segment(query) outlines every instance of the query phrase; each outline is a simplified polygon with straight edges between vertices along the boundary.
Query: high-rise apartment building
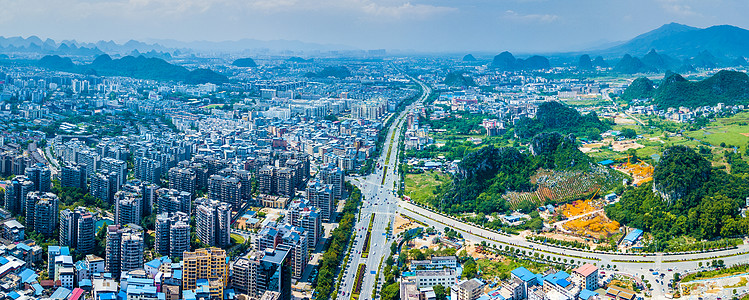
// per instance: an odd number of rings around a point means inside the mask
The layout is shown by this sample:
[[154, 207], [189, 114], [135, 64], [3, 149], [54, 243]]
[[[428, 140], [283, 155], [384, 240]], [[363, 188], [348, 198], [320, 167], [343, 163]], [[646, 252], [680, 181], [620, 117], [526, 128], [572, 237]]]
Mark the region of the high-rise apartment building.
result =
[[172, 189], [189, 193], [194, 196], [196, 187], [196, 173], [193, 169], [180, 167], [174, 167], [169, 170], [168, 174], [169, 182], [169, 188]]
[[333, 164], [331, 164], [320, 168], [320, 173], [318, 178], [322, 183], [326, 184], [330, 184], [334, 196], [336, 200], [342, 199], [343, 197], [345, 178], [345, 172], [338, 168]]
[[191, 214], [191, 194], [187, 192], [174, 189], [168, 189], [162, 188], [157, 191], [157, 195], [158, 213], [169, 213], [182, 212], [189, 215]]
[[174, 213], [164, 213], [158, 214], [155, 223], [155, 251], [164, 256], [177, 257], [182, 258], [184, 252], [190, 250], [190, 236], [189, 215], [182, 212], [176, 212]]
[[117, 177], [117, 173], [110, 173], [107, 172], [103, 173], [98, 173], [94, 174], [91, 178], [91, 195], [96, 198], [104, 202], [109, 203], [113, 203], [115, 194], [118, 190]]
[[215, 200], [204, 198], [200, 198], [195, 201], [196, 205], [195, 214], [197, 235], [201, 242], [209, 246], [222, 247], [229, 246], [230, 239], [231, 208], [229, 204]]
[[134, 177], [145, 182], [156, 183], [158, 184], [161, 178], [162, 174], [162, 166], [161, 162], [156, 160], [145, 157], [139, 157], [134, 158]]
[[288, 197], [293, 197], [297, 187], [295, 171], [290, 168], [284, 167], [276, 170], [275, 174], [276, 184], [276, 190], [277, 194], [282, 195]]
[[276, 188], [277, 180], [275, 180], [275, 167], [267, 165], [259, 169], [258, 173], [257, 178], [258, 189], [259, 193], [264, 194], [272, 195], [276, 193]]
[[292, 277], [300, 279], [309, 260], [308, 253], [307, 233], [303, 228], [285, 224], [281, 225], [274, 222], [271, 222], [258, 232], [255, 238], [256, 249], [263, 252], [267, 249], [278, 249], [287, 250], [289, 254], [289, 261], [292, 273]]
[[127, 163], [124, 161], [116, 159], [110, 157], [101, 158], [99, 171], [100, 169], [102, 173], [107, 172], [116, 174], [116, 186], [118, 190], [124, 183], [127, 179]]
[[219, 248], [212, 247], [208, 248], [197, 249], [193, 252], [185, 252], [183, 256], [182, 267], [182, 291], [195, 290], [197, 281], [203, 279], [209, 282], [210, 297], [213, 299], [223, 299], [224, 295], [224, 288], [227, 286], [229, 277], [229, 270], [226, 259], [227, 257], [225, 251]]
[[54, 193], [31, 192], [27, 194], [26, 201], [27, 205], [26, 214], [26, 230], [30, 231], [34, 231], [47, 237], [51, 237], [57, 227], [57, 222], [59, 199]]
[[143, 230], [140, 226], [133, 224], [129, 224], [124, 226], [118, 225], [111, 225], [107, 226], [106, 255], [105, 261], [106, 265], [106, 270], [114, 276], [119, 278], [121, 272], [125, 272], [143, 267], [144, 253]]
[[334, 194], [332, 189], [332, 185], [320, 183], [319, 181], [313, 180], [308, 183], [306, 191], [307, 197], [311, 205], [318, 208], [323, 221], [329, 222], [332, 220], [335, 209]]
[[24, 174], [28, 179], [34, 183], [33, 190], [43, 192], [51, 192], [51, 172], [48, 167], [41, 163], [37, 163], [37, 164], [26, 168]]
[[288, 255], [288, 251], [279, 249], [266, 249], [268, 250], [252, 252], [246, 256], [238, 259], [232, 264], [232, 287], [238, 291], [249, 295], [250, 297], [258, 299], [267, 292], [275, 292], [280, 293], [280, 299], [287, 300], [291, 300], [291, 270], [287, 265]]
[[13, 214], [21, 214], [25, 210], [26, 196], [29, 192], [32, 192], [34, 187], [34, 183], [23, 176], [19, 176], [12, 179], [6, 187], [5, 196], [4, 208]]
[[123, 225], [131, 223], [134, 224], [140, 224], [141, 220], [142, 199], [142, 195], [123, 190], [115, 193], [115, 224], [119, 225]]
[[94, 215], [83, 207], [78, 207], [72, 211], [67, 209], [60, 212], [60, 236], [59, 241], [61, 246], [68, 246], [72, 248], [77, 252], [81, 254], [88, 254], [92, 253], [96, 244], [95, 239], [95, 225], [96, 221]]
[[208, 192], [207, 196], [209, 199], [216, 200], [230, 204], [235, 209], [239, 209], [244, 203], [240, 195], [241, 189], [241, 182], [236, 177], [226, 177], [218, 175], [211, 175], [208, 180]]
[[62, 166], [61, 171], [60, 183], [62, 187], [69, 187], [82, 189], [86, 189], [87, 178], [86, 167], [85, 165], [78, 164], [74, 162], [70, 162]]
[[98, 169], [99, 162], [101, 157], [94, 152], [87, 150], [83, 150], [85, 151], [76, 152], [75, 158], [75, 162], [85, 168], [87, 176], [93, 176]]
[[323, 233], [322, 220], [317, 208], [309, 204], [309, 200], [305, 199], [301, 200], [297, 200], [291, 203], [286, 217], [289, 224], [299, 227], [304, 228], [307, 234], [308, 249], [315, 249], [316, 245], [322, 238]]

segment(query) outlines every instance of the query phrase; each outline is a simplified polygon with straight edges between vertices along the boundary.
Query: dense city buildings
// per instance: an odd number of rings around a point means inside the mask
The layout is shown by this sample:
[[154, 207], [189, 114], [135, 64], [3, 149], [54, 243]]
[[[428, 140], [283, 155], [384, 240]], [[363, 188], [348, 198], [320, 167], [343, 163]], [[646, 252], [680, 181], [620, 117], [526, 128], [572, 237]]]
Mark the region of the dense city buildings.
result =
[[25, 209], [24, 205], [26, 202], [26, 195], [30, 192], [34, 191], [34, 183], [26, 178], [22, 176], [13, 178], [6, 187], [4, 203], [4, 209], [14, 214], [21, 214]]
[[196, 228], [197, 236], [204, 244], [214, 247], [225, 247], [229, 245], [230, 239], [231, 207], [229, 204], [215, 200], [200, 198], [195, 201], [196, 206], [195, 211]]
[[66, 187], [82, 189], [87, 189], [87, 181], [88, 177], [85, 165], [78, 164], [74, 162], [66, 163], [61, 167], [60, 183], [61, 187]]
[[245, 256], [233, 261], [231, 268], [233, 276], [232, 279], [232, 287], [240, 292], [259, 299], [265, 293], [269, 291], [280, 293], [280, 299], [287, 300], [291, 300], [291, 271], [287, 268], [288, 251], [279, 249], [269, 249], [251, 252]]
[[59, 242], [61, 246], [67, 246], [74, 249], [78, 254], [91, 254], [96, 246], [95, 235], [95, 226], [96, 220], [94, 215], [89, 211], [82, 207], [78, 207], [73, 210], [67, 209], [60, 212], [60, 226], [59, 230], [60, 234]]
[[196, 174], [194, 170], [189, 168], [174, 167], [169, 169], [168, 176], [169, 184], [169, 188], [172, 189], [188, 193], [192, 195], [195, 193], [196, 185]]
[[113, 277], [119, 277], [121, 272], [125, 272], [142, 267], [143, 263], [144, 244], [143, 235], [143, 230], [140, 226], [133, 224], [125, 225], [111, 225], [107, 226], [106, 246], [105, 254], [106, 270], [111, 273]]
[[224, 288], [228, 285], [229, 277], [229, 268], [227, 262], [227, 257], [225, 251], [219, 248], [207, 248], [197, 249], [193, 252], [185, 252], [183, 256], [182, 267], [182, 287], [183, 291], [196, 289], [198, 280], [208, 280], [210, 297], [216, 299], [220, 299], [224, 297]]
[[183, 252], [190, 250], [190, 236], [189, 215], [182, 212], [165, 212], [157, 215], [155, 223], [155, 251], [160, 254], [166, 256], [182, 258]]
[[158, 209], [158, 213], [170, 213], [181, 212], [185, 214], [191, 214], [192, 210], [191, 201], [191, 195], [189, 192], [176, 190], [177, 189], [167, 189], [163, 188], [157, 190], [156, 194]]
[[51, 237], [57, 228], [58, 211], [59, 203], [59, 198], [54, 194], [49, 192], [45, 193], [36, 191], [28, 193], [26, 197], [26, 230], [36, 232], [45, 236], [46, 237]]

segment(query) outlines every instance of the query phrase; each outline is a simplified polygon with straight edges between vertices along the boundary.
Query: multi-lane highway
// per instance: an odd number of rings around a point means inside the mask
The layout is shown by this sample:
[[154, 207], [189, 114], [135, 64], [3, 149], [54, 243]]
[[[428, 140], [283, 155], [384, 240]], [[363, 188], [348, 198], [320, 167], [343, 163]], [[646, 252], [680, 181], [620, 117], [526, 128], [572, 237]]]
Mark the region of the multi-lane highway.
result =
[[[405, 116], [413, 105], [400, 114], [391, 118], [396, 118], [390, 128], [380, 156], [377, 160], [380, 166], [371, 175], [363, 177], [352, 177], [350, 181], [360, 189], [365, 198], [361, 211], [361, 218], [357, 219], [354, 245], [349, 262], [344, 268], [345, 273], [339, 291], [339, 299], [348, 299], [353, 289], [357, 266], [362, 263], [367, 266], [363, 281], [360, 299], [367, 299], [371, 297], [377, 271], [380, 261], [389, 251], [390, 241], [386, 235], [385, 230], [389, 222], [394, 223], [395, 212], [411, 217], [435, 228], [450, 227], [462, 233], [467, 240], [476, 243], [484, 242], [502, 247], [509, 246], [522, 250], [532, 256], [536, 253], [542, 257], [560, 261], [573, 261], [577, 264], [582, 263], [594, 263], [610, 274], [616, 266], [617, 272], [629, 274], [638, 278], [642, 276], [651, 283], [653, 299], [663, 299], [668, 290], [667, 283], [674, 273], [684, 273], [696, 271], [700, 262], [705, 265], [716, 259], [722, 260], [728, 265], [749, 262], [749, 244], [742, 245], [735, 249], [703, 253], [671, 255], [659, 254], [637, 255], [606, 253], [593, 253], [585, 251], [548, 246], [526, 240], [520, 236], [504, 235], [456, 220], [400, 200], [395, 196], [394, 187], [398, 180], [397, 160], [401, 130], [405, 124]], [[370, 220], [374, 215], [369, 254], [365, 259], [361, 257]], [[420, 84], [424, 92], [421, 98], [414, 105], [422, 102], [431, 93], [429, 87], [413, 78], [411, 79]]]
[[[749, 244], [744, 244], [735, 249], [703, 253], [699, 253], [672, 255], [656, 254], [641, 255], [602, 253], [593, 253], [585, 251], [548, 246], [528, 241], [518, 235], [504, 235], [453, 219], [417, 206], [405, 201], [398, 201], [399, 213], [413, 218], [435, 228], [449, 227], [461, 232], [464, 238], [475, 243], [486, 242], [503, 248], [508, 245], [517, 249], [521, 249], [530, 255], [537, 253], [541, 256], [555, 258], [561, 261], [568, 260], [583, 263], [595, 263], [598, 267], [615, 266], [621, 272], [633, 275], [639, 278], [643, 275], [653, 285], [653, 297], [663, 297], [667, 289], [668, 280], [672, 278], [674, 273], [684, 273], [697, 270], [700, 262], [705, 266], [715, 259], [723, 260], [726, 265], [745, 263], [749, 260]], [[666, 279], [666, 284], [662, 284], [662, 279]], [[659, 273], [655, 276], [653, 272]]]
[[[361, 216], [357, 221], [353, 247], [348, 264], [344, 268], [344, 276], [339, 289], [339, 299], [348, 299], [353, 289], [356, 272], [358, 265], [363, 263], [367, 266], [363, 281], [360, 299], [370, 299], [376, 278], [377, 270], [383, 257], [389, 253], [390, 239], [386, 232], [389, 223], [394, 225], [394, 218], [397, 207], [397, 198], [395, 192], [395, 185], [399, 181], [397, 157], [402, 128], [406, 126], [405, 117], [413, 106], [424, 101], [431, 92], [430, 88], [414, 78], [410, 78], [421, 85], [423, 93], [419, 99], [398, 115], [390, 116], [396, 118], [390, 127], [380, 155], [375, 162], [380, 165], [371, 175], [360, 177], [352, 177], [350, 181], [361, 190], [364, 200], [361, 210]], [[361, 258], [370, 219], [374, 216], [370, 241], [370, 252], [366, 258]]]

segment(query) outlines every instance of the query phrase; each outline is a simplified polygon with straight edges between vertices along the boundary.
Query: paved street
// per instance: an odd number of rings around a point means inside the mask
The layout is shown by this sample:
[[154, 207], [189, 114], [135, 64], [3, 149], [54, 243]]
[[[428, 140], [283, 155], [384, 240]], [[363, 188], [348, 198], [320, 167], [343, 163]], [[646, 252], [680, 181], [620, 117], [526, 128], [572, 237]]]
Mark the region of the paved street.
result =
[[[351, 183], [361, 189], [364, 200], [361, 211], [361, 217], [356, 224], [356, 233], [353, 250], [348, 264], [344, 270], [345, 274], [339, 290], [339, 297], [347, 298], [352, 291], [357, 268], [360, 263], [366, 264], [367, 268], [362, 284], [361, 299], [370, 299], [376, 278], [375, 274], [382, 258], [389, 253], [390, 242], [385, 231], [389, 222], [394, 224], [394, 218], [397, 207], [394, 184], [398, 182], [397, 164], [398, 147], [400, 139], [400, 133], [405, 123], [405, 117], [407, 113], [414, 104], [400, 114], [392, 117], [397, 118], [390, 127], [381, 154], [377, 161], [381, 167], [368, 176], [350, 178]], [[370, 252], [367, 258], [361, 258], [361, 253], [363, 249], [368, 225], [373, 214], [375, 219], [372, 227]], [[417, 81], [423, 88], [423, 96], [415, 103], [421, 103], [431, 93], [429, 87]], [[388, 160], [387, 156], [389, 151], [390, 156]]]
[[[404, 117], [409, 109], [402, 112], [390, 128], [380, 156], [377, 161], [381, 167], [367, 177], [351, 177], [349, 181], [361, 189], [364, 200], [361, 211], [361, 217], [356, 224], [356, 234], [349, 262], [345, 267], [343, 280], [339, 289], [339, 297], [347, 298], [353, 289], [355, 275], [358, 264], [363, 263], [367, 266], [360, 294], [363, 300], [371, 297], [376, 272], [382, 258], [389, 252], [389, 242], [384, 233], [389, 221], [394, 224], [394, 217], [397, 212], [423, 222], [436, 228], [450, 227], [461, 232], [466, 239], [476, 243], [484, 242], [502, 247], [509, 246], [522, 249], [531, 255], [537, 252], [542, 256], [560, 260], [594, 263], [605, 272], [612, 273], [614, 265], [619, 272], [633, 275], [638, 278], [644, 275], [652, 286], [653, 299], [663, 299], [668, 289], [667, 283], [674, 273], [684, 273], [697, 270], [700, 261], [706, 264], [715, 259], [721, 259], [728, 265], [746, 262], [749, 258], [749, 245], [745, 244], [736, 249], [704, 253], [669, 255], [658, 254], [636, 255], [601, 253], [592, 253], [580, 250], [567, 249], [549, 246], [527, 241], [523, 237], [503, 235], [452, 219], [401, 200], [395, 196], [394, 187], [398, 180], [397, 169], [398, 146], [401, 129], [405, 126]], [[370, 254], [366, 259], [361, 257], [368, 225], [374, 213], [374, 220], [372, 228]], [[422, 84], [425, 92], [417, 103], [423, 101], [429, 94], [429, 88]], [[386, 157], [391, 146], [389, 161]]]
[[[508, 236], [500, 234], [458, 221], [414, 205], [405, 201], [398, 201], [399, 212], [436, 228], [450, 227], [461, 232], [466, 239], [476, 243], [485, 241], [489, 244], [504, 247], [508, 245], [517, 248], [521, 248], [532, 255], [536, 252], [540, 255], [582, 262], [594, 263], [606, 272], [606, 265], [616, 266], [619, 271], [639, 277], [643, 274], [653, 287], [653, 295], [655, 299], [665, 298], [668, 280], [672, 278], [674, 273], [684, 273], [698, 269], [698, 263], [708, 264], [711, 260], [718, 259], [723, 260], [726, 265], [745, 263], [749, 260], [749, 245], [745, 244], [735, 249], [703, 253], [673, 255], [653, 254], [644, 255], [593, 253], [583, 251], [553, 247], [527, 241], [523, 238], [514, 235]], [[661, 277], [666, 280], [665, 284], [657, 283], [656, 279], [662, 283], [660, 273], [666, 274]], [[658, 271], [658, 276], [652, 273]], [[726, 257], [714, 258], [720, 256], [728, 256]]]

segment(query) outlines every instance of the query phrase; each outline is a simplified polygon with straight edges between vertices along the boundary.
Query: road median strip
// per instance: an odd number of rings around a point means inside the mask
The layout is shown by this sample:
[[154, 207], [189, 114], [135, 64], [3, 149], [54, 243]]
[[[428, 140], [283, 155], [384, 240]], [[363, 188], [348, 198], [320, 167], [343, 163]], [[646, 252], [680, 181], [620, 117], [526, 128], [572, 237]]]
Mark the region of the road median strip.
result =
[[[514, 244], [502, 241], [472, 233], [459, 228], [454, 229], [470, 234], [475, 235], [488, 240], [498, 243], [510, 246], [522, 248], [529, 250], [551, 254], [555, 255], [588, 260], [600, 261], [602, 259], [591, 257], [585, 257], [574, 255], [567, 254], [563, 254], [535, 248]], [[404, 207], [402, 208], [406, 210], [426, 218], [446, 226], [451, 226], [451, 225], [431, 218], [422, 214]]]

